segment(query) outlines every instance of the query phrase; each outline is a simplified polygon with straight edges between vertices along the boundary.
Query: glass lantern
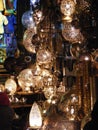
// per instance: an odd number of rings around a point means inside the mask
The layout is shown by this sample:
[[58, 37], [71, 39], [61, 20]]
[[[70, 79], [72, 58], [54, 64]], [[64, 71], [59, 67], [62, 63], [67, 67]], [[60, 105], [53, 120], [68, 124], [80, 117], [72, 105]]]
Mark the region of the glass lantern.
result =
[[12, 76], [6, 80], [5, 83], [5, 89], [10, 95], [14, 95], [17, 89], [17, 85], [15, 79], [14, 81], [14, 76]]
[[60, 7], [61, 11], [62, 14], [63, 12], [64, 16], [64, 20], [68, 21], [72, 21], [72, 16], [75, 11], [75, 2], [72, 0], [62, 0], [61, 3]]
[[36, 46], [33, 44], [32, 43], [32, 38], [36, 33], [36, 28], [31, 28], [27, 29], [24, 33], [23, 38], [23, 44], [26, 50], [32, 53], [36, 53], [36, 49], [35, 51]]
[[81, 32], [79, 28], [75, 28], [71, 23], [67, 22], [65, 23], [63, 23], [62, 32], [62, 36], [63, 34], [64, 39], [72, 43], [72, 44], [77, 43], [82, 44], [84, 41], [85, 40], [84, 37]]
[[26, 11], [22, 16], [22, 20], [21, 18], [22, 23], [25, 28], [34, 28], [35, 27], [35, 23], [32, 15], [33, 13], [33, 12], [29, 10], [30, 11]]
[[41, 111], [37, 103], [35, 102], [34, 102], [31, 108], [29, 115], [29, 124], [31, 129], [39, 129], [42, 125], [42, 118]]
[[20, 87], [21, 87], [24, 92], [30, 92], [31, 87], [34, 87], [35, 85], [35, 81], [33, 79], [33, 74], [31, 69], [27, 68], [27, 69], [22, 70], [19, 74], [17, 78], [18, 78], [18, 83]]
[[37, 61], [39, 65], [43, 64], [47, 64], [51, 63], [53, 56], [52, 58], [52, 54], [50, 50], [49, 49], [41, 48], [40, 48], [37, 53]]

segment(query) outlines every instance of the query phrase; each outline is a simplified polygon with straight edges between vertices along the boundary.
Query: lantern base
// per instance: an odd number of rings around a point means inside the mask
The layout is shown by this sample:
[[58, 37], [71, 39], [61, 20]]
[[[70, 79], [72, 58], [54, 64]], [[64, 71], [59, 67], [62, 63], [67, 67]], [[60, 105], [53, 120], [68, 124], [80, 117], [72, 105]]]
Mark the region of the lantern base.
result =
[[28, 127], [27, 130], [39, 130], [39, 128]]

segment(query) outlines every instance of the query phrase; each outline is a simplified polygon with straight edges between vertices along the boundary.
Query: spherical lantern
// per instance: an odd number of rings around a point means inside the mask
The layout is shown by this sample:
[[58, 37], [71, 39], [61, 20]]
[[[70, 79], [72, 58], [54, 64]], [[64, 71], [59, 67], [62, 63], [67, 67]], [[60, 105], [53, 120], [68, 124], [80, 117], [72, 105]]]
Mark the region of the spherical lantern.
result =
[[18, 78], [18, 83], [20, 87], [21, 87], [23, 91], [30, 91], [30, 87], [34, 87], [35, 85], [35, 80], [34, 82], [33, 77], [32, 70], [28, 68], [23, 70], [19, 73], [19, 74], [17, 78]]
[[52, 58], [52, 54], [50, 50], [48, 49], [42, 48], [38, 50], [37, 55], [37, 61], [39, 65], [43, 64], [47, 64], [51, 63], [53, 56]]
[[60, 7], [61, 11], [64, 15], [64, 20], [71, 21], [73, 19], [71, 17], [75, 11], [75, 2], [72, 0], [62, 0], [61, 3]]
[[62, 30], [62, 34], [64, 38], [64, 39], [72, 43], [72, 44], [75, 43], [79, 43], [80, 44], [84, 42], [84, 37], [81, 32], [79, 28], [75, 28], [71, 23], [64, 23], [63, 26]]
[[30, 11], [26, 11], [22, 16], [22, 20], [21, 18], [22, 23], [25, 28], [31, 28], [35, 27], [35, 23], [32, 15], [33, 13], [33, 12], [29, 10]]
[[17, 89], [17, 85], [15, 79], [14, 81], [14, 76], [12, 76], [6, 80], [5, 85], [5, 90], [7, 90], [10, 95], [16, 94], [15, 93]]
[[30, 28], [28, 29], [24, 32], [23, 39], [23, 44], [26, 50], [32, 53], [36, 53], [36, 49], [35, 51], [36, 46], [33, 44], [32, 43], [32, 38], [36, 33], [36, 29], [34, 28]]

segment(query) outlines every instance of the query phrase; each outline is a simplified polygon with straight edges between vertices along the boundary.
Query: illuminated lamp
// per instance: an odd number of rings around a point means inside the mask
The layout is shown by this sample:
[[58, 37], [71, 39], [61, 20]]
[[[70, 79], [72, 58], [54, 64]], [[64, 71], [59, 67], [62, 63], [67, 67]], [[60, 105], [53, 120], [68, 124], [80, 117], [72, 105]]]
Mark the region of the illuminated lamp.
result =
[[6, 80], [5, 83], [5, 88], [8, 92], [10, 95], [14, 95], [17, 89], [17, 85], [15, 79], [14, 81], [14, 76], [12, 76]]
[[64, 20], [68, 21], [72, 21], [72, 16], [75, 11], [75, 2], [72, 0], [62, 0], [61, 3], [60, 7], [61, 11], [62, 14], [63, 12], [64, 16]]
[[29, 124], [30, 128], [29, 126], [28, 130], [33, 130], [37, 129], [38, 130], [40, 127], [41, 129], [42, 123], [42, 117], [40, 109], [37, 103], [35, 102], [34, 102], [31, 108], [29, 115]]

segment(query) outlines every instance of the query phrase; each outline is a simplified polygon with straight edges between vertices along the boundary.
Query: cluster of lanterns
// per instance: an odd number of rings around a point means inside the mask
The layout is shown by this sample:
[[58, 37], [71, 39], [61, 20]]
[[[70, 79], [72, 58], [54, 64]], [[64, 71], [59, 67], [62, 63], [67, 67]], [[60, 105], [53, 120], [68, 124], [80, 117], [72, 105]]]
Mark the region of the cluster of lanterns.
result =
[[[45, 102], [44, 106], [45, 105], [50, 102], [52, 102], [52, 104], [55, 104], [58, 97], [56, 97], [57, 85], [58, 81], [58, 77], [54, 70], [53, 71], [53, 67], [55, 64], [55, 60], [56, 58], [53, 52], [52, 48], [49, 48], [51, 44], [51, 37], [49, 41], [47, 37], [52, 35], [49, 35], [51, 29], [55, 29], [53, 25], [49, 30], [46, 25], [46, 30], [42, 28], [39, 33], [38, 31], [38, 27], [40, 23], [44, 20], [44, 17], [42, 12], [39, 8], [35, 8], [39, 5], [39, 0], [31, 0], [30, 3], [31, 7], [29, 11], [25, 12], [22, 17], [22, 23], [26, 30], [24, 33], [23, 40], [23, 45], [27, 51], [33, 54], [36, 54], [36, 63], [21, 71], [17, 77], [18, 83], [18, 84], [21, 88], [23, 92], [28, 92], [26, 93], [33, 92], [37, 92], [40, 90], [43, 92], [48, 102]], [[75, 11], [75, 9], [77, 2], [73, 0], [62, 0], [60, 4], [60, 8], [62, 15], [62, 34], [63, 38], [73, 44], [76, 43], [82, 44], [85, 40], [84, 36], [82, 34], [80, 29], [73, 26], [72, 23], [74, 17]], [[38, 129], [41, 127], [42, 123], [42, 116], [39, 107], [35, 101], [31, 109], [29, 119], [30, 128], [28, 128], [28, 130], [32, 128], [33, 129]], [[78, 100], [78, 99], [77, 95], [73, 94], [72, 94], [65, 106], [61, 104], [59, 105], [64, 107], [63, 109], [68, 115], [67, 115], [70, 120], [75, 120], [76, 116], [76, 113], [77, 109], [75, 104], [77, 104]], [[5, 89], [9, 91], [10, 95], [14, 95], [17, 90], [17, 85], [13, 77], [12, 77], [5, 82]], [[33, 5], [33, 9], [32, 11], [32, 7]], [[45, 29], [45, 24], [44, 27]]]

